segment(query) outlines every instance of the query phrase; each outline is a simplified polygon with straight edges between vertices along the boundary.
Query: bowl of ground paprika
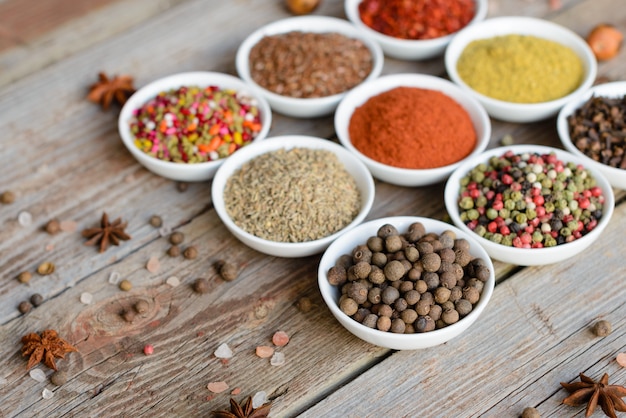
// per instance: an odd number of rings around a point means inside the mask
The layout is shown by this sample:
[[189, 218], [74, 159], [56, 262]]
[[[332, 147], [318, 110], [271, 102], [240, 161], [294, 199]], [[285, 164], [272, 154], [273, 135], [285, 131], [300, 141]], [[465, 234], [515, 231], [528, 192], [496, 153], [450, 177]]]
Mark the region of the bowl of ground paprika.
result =
[[340, 142], [364, 162], [374, 177], [388, 183], [410, 187], [429, 185], [445, 180], [461, 162], [484, 151], [489, 143], [491, 128], [489, 117], [481, 104], [451, 82], [435, 76], [418, 74], [395, 74], [381, 77], [351, 91], [340, 103], [335, 114], [335, 128]]
[[488, 8], [488, 0], [414, 0], [410, 1], [400, 0], [346, 0], [344, 4], [345, 12], [349, 20], [381, 46], [386, 56], [404, 60], [424, 60], [443, 54], [447, 45], [460, 29], [485, 19]]

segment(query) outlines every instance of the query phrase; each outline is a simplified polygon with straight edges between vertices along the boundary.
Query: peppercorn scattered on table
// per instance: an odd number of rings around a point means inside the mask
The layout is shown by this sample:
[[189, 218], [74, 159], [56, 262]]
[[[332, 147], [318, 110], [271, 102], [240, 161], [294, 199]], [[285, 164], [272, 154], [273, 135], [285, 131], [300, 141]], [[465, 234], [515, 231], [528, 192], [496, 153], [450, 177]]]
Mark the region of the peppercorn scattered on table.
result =
[[[208, 417], [214, 411], [251, 412], [270, 417], [417, 417], [520, 416], [525, 408], [536, 408], [542, 417], [585, 415], [578, 395], [563, 403], [581, 375], [588, 386], [600, 382], [621, 386], [626, 384], [623, 356], [626, 351], [626, 192], [615, 189], [616, 207], [608, 229], [581, 256], [556, 264], [527, 268], [495, 261], [496, 288], [484, 312], [466, 332], [442, 345], [420, 350], [395, 351], [365, 343], [343, 328], [325, 305], [317, 287], [317, 268], [322, 254], [304, 258], [275, 258], [258, 253], [234, 238], [220, 221], [211, 204], [211, 182], [179, 183], [157, 176], [141, 166], [123, 145], [116, 128], [120, 105], [133, 90], [172, 73], [201, 70], [235, 74], [234, 58], [239, 44], [257, 27], [292, 15], [283, 2], [195, 0], [156, 2], [149, 0], [0, 0], [0, 329], [0, 417], [100, 417], [105, 416]], [[524, 14], [554, 21], [585, 37], [597, 24], [609, 24], [626, 33], [626, 11], [621, 0], [490, 0], [488, 17]], [[412, 189], [378, 182], [370, 219], [401, 215], [446, 219], [442, 184]], [[516, 144], [533, 143], [561, 148], [554, 118], [529, 125], [492, 121], [491, 149], [512, 137]], [[307, 120], [274, 114], [269, 136], [304, 134], [335, 140], [332, 116]], [[446, 76], [442, 57], [422, 62], [407, 62], [386, 58], [383, 74], [414, 72]], [[626, 80], [626, 48], [614, 58], [599, 62], [598, 80]], [[321, 1], [312, 14], [345, 18], [342, 1]], [[603, 320], [602, 333], [594, 325]]]

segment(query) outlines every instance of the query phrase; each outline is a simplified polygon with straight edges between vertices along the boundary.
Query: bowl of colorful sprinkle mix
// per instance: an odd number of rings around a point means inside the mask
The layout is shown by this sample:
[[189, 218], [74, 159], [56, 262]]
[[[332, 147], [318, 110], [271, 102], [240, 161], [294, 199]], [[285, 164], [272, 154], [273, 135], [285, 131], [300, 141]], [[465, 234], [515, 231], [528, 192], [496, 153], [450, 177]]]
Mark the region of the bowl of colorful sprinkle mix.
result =
[[609, 223], [614, 210], [615, 199], [610, 183], [603, 174], [594, 167], [588, 166], [584, 159], [564, 150], [538, 145], [515, 145], [492, 149], [470, 159], [456, 169], [447, 181], [444, 194], [445, 206], [454, 224], [462, 230], [470, 232], [494, 259], [513, 264], [529, 266], [557, 263], [579, 254], [597, 240]]
[[478, 100], [492, 117], [503, 121], [527, 123], [545, 119], [556, 115], [564, 105], [591, 87], [595, 79], [597, 71], [597, 62], [590, 47], [584, 39], [570, 29], [549, 21], [530, 17], [513, 16], [487, 19], [462, 29], [449, 44], [445, 52], [445, 66], [450, 79]]
[[332, 114], [342, 97], [356, 86], [378, 77], [382, 70], [384, 61], [383, 53], [379, 45], [364, 34], [348, 21], [334, 17], [322, 16], [297, 16], [276, 21], [262, 27], [251, 33], [242, 43], [238, 49], [236, 57], [237, 72], [242, 79], [258, 87], [275, 112], [293, 117], [304, 118], [320, 117]]
[[621, 81], [596, 85], [583, 95], [565, 105], [559, 113], [557, 120], [557, 130], [563, 146], [569, 151], [585, 160], [587, 165], [595, 167], [605, 174], [612, 186], [621, 189], [626, 189], [626, 81]]
[[216, 212], [229, 231], [244, 244], [260, 252], [277, 257], [304, 257], [323, 252], [333, 240], [362, 222], [372, 208], [375, 192], [374, 181], [366, 166], [342, 146], [326, 139], [300, 135], [284, 135], [270, 138], [248, 146], [228, 159], [217, 171], [212, 184], [212, 201]]
[[403, 60], [423, 60], [432, 58], [443, 54], [447, 46], [456, 34], [463, 28], [485, 19], [488, 9], [488, 0], [450, 0], [446, 1], [416, 0], [411, 1], [399, 0], [345, 0], [344, 7], [347, 18], [358, 27], [361, 31], [381, 45], [384, 54], [390, 57]]
[[374, 345], [397, 350], [423, 349], [445, 343], [454, 338], [472, 338], [461, 335], [478, 319], [490, 300], [495, 284], [494, 266], [484, 248], [480, 246], [471, 234], [439, 220], [419, 217], [399, 216], [376, 219], [363, 223], [335, 240], [324, 253], [318, 266], [318, 283], [322, 297], [335, 318], [349, 331], [359, 338]]
[[269, 131], [272, 117], [270, 106], [254, 87], [231, 75], [213, 72], [189, 72], [172, 75], [155, 81], [145, 86], [132, 95], [122, 108], [118, 121], [118, 127], [123, 143], [135, 158], [149, 170], [161, 176], [175, 180], [189, 182], [210, 180], [224, 160], [249, 144], [264, 139]]

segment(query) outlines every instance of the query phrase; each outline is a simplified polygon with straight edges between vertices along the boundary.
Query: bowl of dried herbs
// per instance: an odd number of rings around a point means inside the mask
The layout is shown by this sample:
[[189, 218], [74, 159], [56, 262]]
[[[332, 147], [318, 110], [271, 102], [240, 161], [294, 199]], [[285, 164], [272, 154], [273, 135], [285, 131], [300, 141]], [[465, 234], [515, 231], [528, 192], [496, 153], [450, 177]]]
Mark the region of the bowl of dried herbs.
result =
[[373, 179], [366, 166], [345, 148], [329, 140], [310, 136], [286, 135], [266, 139], [246, 147], [229, 157], [217, 171], [212, 183], [212, 197], [214, 208], [222, 221], [235, 237], [248, 246], [260, 252], [279, 257], [304, 257], [322, 252], [337, 238], [363, 221], [372, 207], [375, 191]]

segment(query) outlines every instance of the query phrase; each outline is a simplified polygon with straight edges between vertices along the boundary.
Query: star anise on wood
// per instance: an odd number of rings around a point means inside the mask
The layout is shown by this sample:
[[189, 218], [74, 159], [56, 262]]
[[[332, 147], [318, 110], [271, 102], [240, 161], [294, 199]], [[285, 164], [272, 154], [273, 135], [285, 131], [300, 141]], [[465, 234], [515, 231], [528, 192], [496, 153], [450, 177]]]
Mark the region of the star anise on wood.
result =
[[626, 404], [621, 398], [626, 396], [626, 390], [623, 386], [611, 385], [607, 384], [609, 376], [606, 372], [598, 382], [580, 373], [580, 382], [570, 383], [561, 382], [561, 384], [571, 395], [564, 399], [561, 403], [571, 406], [578, 406], [587, 403], [586, 413], [585, 416], [588, 417], [593, 413], [598, 403], [607, 417], [617, 418], [615, 411], [626, 412]]
[[99, 103], [105, 111], [108, 109], [111, 103], [115, 100], [118, 104], [123, 105], [134, 92], [136, 91], [133, 85], [133, 78], [129, 76], [114, 76], [111, 80], [105, 73], [101, 72], [98, 74], [99, 81], [90, 86], [90, 90], [87, 99], [95, 103]]
[[42, 334], [32, 333], [23, 336], [21, 340], [23, 344], [22, 351], [22, 356], [30, 356], [27, 367], [29, 369], [35, 365], [42, 361], [47, 367], [57, 370], [55, 362], [55, 358], [65, 358], [65, 354], [71, 352], [78, 352], [77, 348], [73, 346], [66, 341], [59, 337], [55, 330], [44, 330]]
[[252, 397], [249, 396], [241, 405], [237, 403], [235, 399], [231, 398], [230, 401], [230, 411], [224, 410], [218, 410], [212, 412], [214, 418], [268, 418], [271, 406], [271, 402], [266, 403], [257, 408], [252, 408]]
[[112, 222], [109, 222], [107, 213], [103, 211], [100, 227], [92, 228], [88, 228], [82, 231], [82, 236], [89, 239], [89, 240], [84, 243], [88, 246], [94, 245], [99, 242], [100, 246], [99, 252], [104, 252], [108, 247], [109, 243], [117, 246], [120, 244], [120, 240], [130, 240], [132, 237], [125, 233], [124, 229], [127, 227], [127, 223], [121, 221], [121, 218], [118, 218]]

